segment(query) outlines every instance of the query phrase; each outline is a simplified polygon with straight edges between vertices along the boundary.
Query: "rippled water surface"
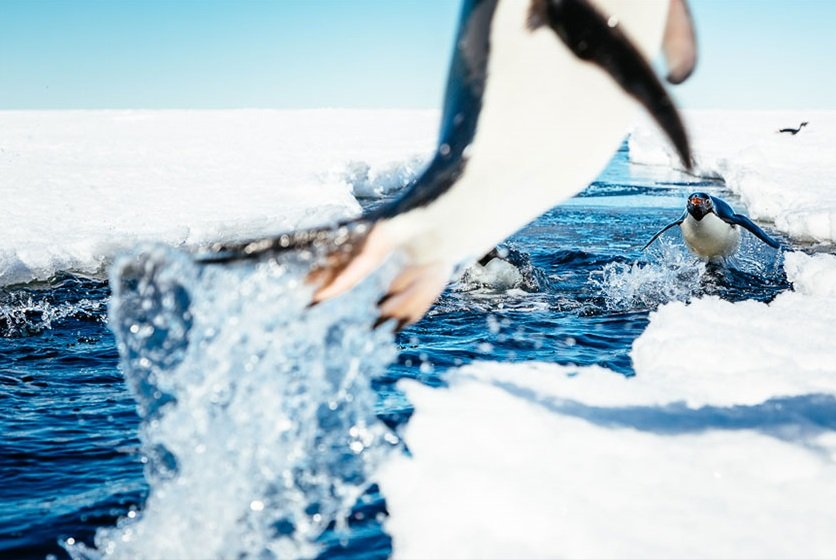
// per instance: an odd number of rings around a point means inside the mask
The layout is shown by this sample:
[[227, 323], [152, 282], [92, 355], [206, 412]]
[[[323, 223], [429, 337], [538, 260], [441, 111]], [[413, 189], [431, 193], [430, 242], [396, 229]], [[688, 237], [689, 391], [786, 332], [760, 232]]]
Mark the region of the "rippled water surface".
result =
[[[617, 374], [632, 375], [629, 348], [647, 325], [649, 312], [664, 302], [712, 294], [731, 300], [770, 300], [787, 286], [777, 254], [744, 232], [741, 253], [724, 266], [704, 265], [686, 254], [677, 230], [671, 230], [645, 254], [639, 250], [654, 232], [680, 215], [687, 195], [695, 189], [730, 198], [720, 182], [629, 165], [623, 148], [598, 180], [577, 197], [544, 215], [499, 249], [500, 259], [468, 272], [447, 290], [426, 318], [393, 338], [385, 329], [369, 337], [379, 279], [373, 279], [351, 302], [309, 311], [298, 281], [305, 263], [280, 268], [200, 270], [178, 251], [155, 249], [122, 262], [111, 321], [126, 356], [120, 371], [116, 340], [107, 323], [111, 287], [103, 280], [65, 274], [41, 285], [7, 287], [0, 296], [0, 555], [17, 558], [67, 557], [67, 548], [79, 559], [111, 553], [125, 558], [158, 555], [169, 531], [190, 551], [211, 550], [226, 557], [267, 549], [276, 554], [316, 554], [305, 543], [316, 542], [321, 557], [384, 558], [392, 551], [390, 541], [380, 527], [386, 504], [367, 475], [385, 454], [404, 452], [394, 428], [409, 419], [411, 407], [393, 385], [403, 376], [439, 386], [449, 368], [479, 360], [536, 361], [605, 366]], [[214, 546], [198, 533], [190, 535], [190, 523], [207, 523], [220, 542]]]

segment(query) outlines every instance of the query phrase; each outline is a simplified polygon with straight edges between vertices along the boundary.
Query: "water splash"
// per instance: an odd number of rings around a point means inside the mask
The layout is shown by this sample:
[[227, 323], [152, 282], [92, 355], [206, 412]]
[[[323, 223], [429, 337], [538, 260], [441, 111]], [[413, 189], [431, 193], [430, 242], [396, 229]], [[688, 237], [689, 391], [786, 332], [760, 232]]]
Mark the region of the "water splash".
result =
[[608, 263], [600, 270], [590, 274], [590, 284], [604, 294], [604, 304], [608, 311], [630, 311], [654, 309], [660, 305], [673, 301], [687, 301], [702, 293], [701, 281], [708, 266], [691, 255], [682, 246], [661, 239], [658, 243], [659, 259], [655, 262], [635, 262], [631, 263], [617, 262]]
[[370, 475], [388, 451], [401, 443], [374, 415], [375, 394], [369, 385], [397, 355], [391, 329], [369, 330], [376, 317], [375, 303], [382, 293], [385, 271], [366, 281], [347, 298], [329, 301], [307, 310], [312, 290], [302, 280], [310, 267], [310, 257], [290, 255], [285, 259], [225, 266], [197, 266], [187, 254], [162, 247], [151, 247], [117, 261], [112, 272], [113, 295], [110, 320], [117, 338], [123, 372], [136, 398], [142, 420], [139, 434], [150, 492], [143, 509], [120, 520], [115, 527], [98, 529], [93, 549], [77, 543], [63, 545], [74, 559], [107, 558], [264, 558], [309, 557], [317, 555], [316, 540], [331, 523], [343, 526], [352, 506], [370, 484]]
[[20, 293], [12, 293], [6, 295], [0, 303], [0, 338], [12, 338], [30, 336], [51, 329], [54, 323], [69, 318], [92, 321], [98, 320], [102, 314], [104, 307], [103, 302], [84, 298], [74, 302], [63, 302], [59, 303], [51, 302], [47, 299], [34, 297], [30, 294]]
[[351, 161], [347, 163], [342, 174], [342, 180], [351, 187], [353, 195], [357, 198], [377, 198], [390, 195], [408, 185], [427, 165], [429, 159], [424, 155], [414, 155], [407, 159], [373, 167], [364, 161]]

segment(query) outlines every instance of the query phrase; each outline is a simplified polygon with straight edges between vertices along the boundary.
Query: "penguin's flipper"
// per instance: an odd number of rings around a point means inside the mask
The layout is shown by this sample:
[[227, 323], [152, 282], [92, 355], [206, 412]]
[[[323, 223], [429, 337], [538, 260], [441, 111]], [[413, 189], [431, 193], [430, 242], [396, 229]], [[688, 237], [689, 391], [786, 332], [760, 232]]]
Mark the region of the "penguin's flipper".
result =
[[692, 73], [696, 65], [697, 56], [696, 37], [692, 20], [686, 0], [670, 0], [668, 16], [663, 41], [663, 50], [668, 70], [667, 81], [673, 84], [679, 84], [685, 81]]
[[746, 216], [739, 214], [735, 214], [729, 219], [724, 218], [722, 219], [728, 223], [738, 225], [748, 230], [766, 244], [776, 249], [780, 248], [780, 243], [770, 236]]
[[579, 59], [595, 64], [608, 73], [623, 91], [642, 104], [673, 144], [685, 169], [692, 169], [692, 160], [689, 142], [684, 126], [672, 100], [648, 63], [632, 42], [621, 30], [616, 18], [605, 17], [587, 0], [549, 0], [546, 4], [546, 21], [566, 45]]
[[642, 251], [646, 250], [652, 243], [666, 231], [671, 228], [682, 224], [687, 214], [687, 210], [679, 219], [675, 221], [668, 224], [656, 233], [645, 245], [642, 249]]
[[757, 225], [747, 217], [743, 215], [735, 213], [731, 206], [722, 200], [712, 196], [712, 199], [714, 211], [718, 217], [728, 224], [738, 225], [748, 230], [766, 244], [776, 249], [780, 247], [779, 243], [765, 232]]

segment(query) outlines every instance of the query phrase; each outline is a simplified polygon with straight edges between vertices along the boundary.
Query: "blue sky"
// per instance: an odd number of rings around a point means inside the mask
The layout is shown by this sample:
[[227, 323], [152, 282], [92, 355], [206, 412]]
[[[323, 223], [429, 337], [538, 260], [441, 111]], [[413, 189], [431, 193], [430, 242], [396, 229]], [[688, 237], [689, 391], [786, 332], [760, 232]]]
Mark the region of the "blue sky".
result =
[[[459, 6], [457, 0], [0, 0], [0, 109], [131, 108], [240, 108], [375, 107], [430, 108], [439, 107]], [[692, 108], [767, 109], [836, 109], [836, 32], [836, 2], [827, 0], [691, 0], [699, 34], [701, 58], [698, 70], [689, 83], [673, 90], [681, 105]]]

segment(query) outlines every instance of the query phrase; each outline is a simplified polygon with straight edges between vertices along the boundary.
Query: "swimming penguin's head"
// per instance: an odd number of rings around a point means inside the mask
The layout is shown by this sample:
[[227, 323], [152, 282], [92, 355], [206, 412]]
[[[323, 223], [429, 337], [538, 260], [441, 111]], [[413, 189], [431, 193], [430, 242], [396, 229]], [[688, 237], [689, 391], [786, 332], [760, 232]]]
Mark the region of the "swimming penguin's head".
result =
[[687, 203], [687, 211], [695, 220], [699, 221], [707, 214], [714, 210], [711, 198], [707, 193], [694, 193], [689, 196]]

